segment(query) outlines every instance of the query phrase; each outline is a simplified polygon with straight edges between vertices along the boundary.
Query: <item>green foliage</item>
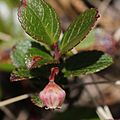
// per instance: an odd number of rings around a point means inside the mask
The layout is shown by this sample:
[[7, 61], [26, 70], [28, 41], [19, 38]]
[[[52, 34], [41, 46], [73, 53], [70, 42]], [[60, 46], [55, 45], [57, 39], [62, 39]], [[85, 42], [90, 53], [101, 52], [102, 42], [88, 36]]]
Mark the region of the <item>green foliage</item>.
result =
[[[81, 14], [69, 27], [65, 33], [61, 41], [59, 41], [60, 29], [59, 21], [54, 9], [43, 0], [23, 0], [20, 8], [18, 13], [21, 24], [25, 31], [32, 37], [36, 40], [36, 42], [32, 40], [24, 40], [18, 43], [13, 49], [11, 53], [11, 58], [16, 68], [11, 75], [11, 80], [13, 81], [30, 79], [35, 78], [45, 78], [45, 80], [49, 78], [51, 68], [54, 67], [59, 67], [60, 72], [58, 76], [56, 77], [61, 77], [62, 78], [72, 76], [77, 76], [85, 74], [89, 74], [97, 72], [106, 68], [112, 64], [112, 59], [110, 56], [99, 51], [93, 51], [81, 52], [75, 55], [71, 54], [73, 55], [71, 57], [67, 56], [68, 51], [69, 51], [78, 44], [84, 39], [95, 23], [98, 17], [98, 13], [96, 9], [90, 9]], [[33, 102], [39, 107], [43, 107], [43, 103], [41, 101], [38, 96], [38, 94], [33, 94], [31, 97]], [[84, 43], [83, 46], [84, 48]]]
[[13, 71], [11, 75], [11, 81], [15, 81], [26, 80], [34, 78], [37, 79], [42, 77], [42, 78], [46, 79], [47, 78], [48, 80], [48, 76], [49, 78], [51, 68], [57, 65], [58, 64], [47, 64], [49, 65], [44, 65], [38, 68], [35, 68], [29, 69], [26, 67], [27, 68], [21, 67], [20, 67], [14, 70]]
[[32, 94], [31, 96], [31, 100], [36, 106], [40, 107], [44, 107], [44, 105], [42, 101], [40, 99], [38, 94]]
[[21, 23], [22, 26], [27, 33], [40, 42], [46, 43], [46, 44], [50, 46], [57, 42], [58, 38], [59, 40], [60, 31], [60, 27], [58, 18], [53, 8], [49, 5], [43, 0], [27, 0], [25, 4], [23, 1], [19, 10], [19, 19]]
[[66, 77], [73, 76], [77, 76], [82, 75], [89, 74], [93, 73], [98, 72], [106, 68], [112, 64], [113, 63], [112, 59], [109, 55], [102, 53], [104, 52], [96, 51], [90, 51], [86, 52], [81, 52], [69, 58], [65, 61], [65, 68], [63, 70], [64, 74]]
[[[34, 66], [34, 63], [31, 62], [38, 62], [37, 66], [38, 64], [38, 66], [41, 65], [39, 66], [49, 63], [51, 63], [53, 60], [52, 55], [51, 57], [49, 53], [47, 53], [47, 50], [38, 43], [35, 42], [31, 40], [24, 40], [20, 42], [15, 46], [14, 46], [12, 51], [11, 54], [11, 58], [14, 64], [17, 68], [21, 67], [25, 68], [29, 66], [33, 67], [32, 66], [32, 63]], [[38, 58], [38, 61], [32, 61], [35, 60], [35, 57], [40, 57], [41, 59], [39, 60]]]
[[24, 68], [20, 68], [13, 70], [12, 74], [14, 78], [11, 78], [11, 81], [17, 81], [26, 79], [30, 79], [33, 78], [33, 77], [30, 72], [30, 71]]
[[[91, 47], [93, 47], [96, 41], [95, 40], [95, 30], [92, 30], [86, 37], [83, 41], [81, 41], [76, 47], [75, 45], [75, 50], [78, 52], [87, 50]], [[72, 50], [71, 52], [70, 50], [67, 54], [68, 56], [72, 56], [73, 54]]]
[[[26, 63], [28, 68], [31, 67], [33, 68], [36, 67], [37, 64], [37, 67], [39, 66], [53, 62], [53, 60], [52, 56], [51, 56], [47, 53], [37, 48], [32, 48], [30, 49], [29, 49], [27, 54], [26, 57]], [[35, 58], [37, 63], [35, 66], [34, 62]]]
[[97, 9], [91, 9], [87, 10], [83, 13], [70, 25], [68, 29], [64, 34], [64, 35], [60, 44], [60, 50], [62, 54], [64, 54], [68, 51], [70, 50], [83, 40], [86, 36], [93, 26], [97, 19], [98, 14], [96, 10]]
[[95, 30], [92, 30], [86, 37], [82, 42], [81, 40], [81, 43], [76, 46], [75, 48], [79, 53], [79, 51], [87, 49], [95, 44]]
[[25, 40], [20, 42], [15, 46], [14, 45], [12, 52], [11, 53], [11, 57], [13, 64], [17, 67], [25, 67], [26, 66], [25, 62], [26, 63], [25, 61], [26, 55], [28, 51], [29, 48], [30, 50], [31, 46], [31, 41], [29, 40]]

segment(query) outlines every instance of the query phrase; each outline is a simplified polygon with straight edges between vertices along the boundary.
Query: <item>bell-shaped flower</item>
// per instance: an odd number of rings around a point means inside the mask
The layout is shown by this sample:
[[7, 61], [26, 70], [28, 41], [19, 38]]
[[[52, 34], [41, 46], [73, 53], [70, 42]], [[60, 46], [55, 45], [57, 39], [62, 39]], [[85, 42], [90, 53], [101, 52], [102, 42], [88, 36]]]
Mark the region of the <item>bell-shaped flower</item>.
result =
[[48, 109], [57, 109], [61, 108], [62, 105], [64, 101], [66, 94], [64, 90], [58, 85], [53, 81], [50, 81], [43, 90], [43, 91], [40, 92], [39, 96], [40, 98], [43, 102], [47, 108]]

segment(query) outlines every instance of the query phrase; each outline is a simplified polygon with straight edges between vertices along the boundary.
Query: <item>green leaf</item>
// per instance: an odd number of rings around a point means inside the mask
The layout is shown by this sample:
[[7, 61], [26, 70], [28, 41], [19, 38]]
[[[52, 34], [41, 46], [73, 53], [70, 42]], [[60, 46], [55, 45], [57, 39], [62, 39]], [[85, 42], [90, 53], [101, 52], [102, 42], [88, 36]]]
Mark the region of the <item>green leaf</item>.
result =
[[65, 61], [65, 68], [61, 71], [64, 73], [65, 77], [71, 76], [75, 76], [89, 74], [93, 73], [98, 72], [106, 68], [112, 64], [113, 62], [112, 58], [108, 55], [103, 53], [104, 52], [96, 51], [89, 51], [85, 52], [82, 52], [75, 55], [69, 58]]
[[97, 19], [99, 16], [97, 10], [93, 8], [94, 9], [91, 9], [87, 10], [80, 15], [69, 27], [65, 33], [62, 39], [59, 48], [60, 46], [60, 50], [62, 54], [64, 54], [68, 51], [70, 50], [78, 44], [84, 39], [91, 29], [95, 23]]
[[18, 68], [14, 70], [13, 71], [10, 78], [12, 82], [13, 81], [18, 81], [31, 79], [36, 78], [34, 79], [41, 78], [45, 78], [42, 80], [47, 79], [47, 81], [50, 74], [51, 68], [57, 65], [58, 64], [46, 64], [48, 65], [43, 65], [43, 66], [31, 69], [23, 68], [25, 67], [21, 68], [23, 67], [19, 68]]
[[86, 37], [83, 41], [80, 41], [82, 42], [75, 47], [75, 48], [78, 52], [82, 50], [85, 50], [86, 48], [86, 50], [90, 47], [94, 46], [95, 42], [96, 42], [95, 39], [95, 31], [93, 29]]
[[30, 40], [23, 40], [25, 41], [20, 41], [17, 45], [13, 47], [11, 54], [11, 59], [13, 63], [16, 67], [25, 67], [26, 66], [25, 61], [26, 54], [28, 51], [28, 49], [30, 49], [32, 45]]
[[13, 72], [11, 74], [10, 79], [13, 83], [13, 81], [17, 81], [26, 80], [34, 78], [30, 72], [30, 71], [24, 68], [20, 68], [13, 70]]
[[28, 53], [26, 55], [26, 64], [28, 68], [33, 68], [41, 66], [45, 64], [52, 63], [53, 61], [52, 55], [51, 57], [48, 53], [47, 53], [37, 48], [33, 48], [29, 49]]
[[54, 44], [59, 38], [60, 32], [60, 27], [59, 20], [54, 9], [43, 0], [22, 0], [22, 3], [18, 13], [19, 18], [19, 22], [20, 20], [22, 26], [27, 33], [36, 40], [39, 40], [37, 41], [42, 42], [50, 46]]
[[[17, 45], [13, 47], [11, 54], [11, 58], [14, 65], [18, 68], [27, 68], [28, 63], [29, 64], [33, 64], [32, 62], [36, 63], [37, 62], [38, 62], [38, 65], [42, 65], [49, 62], [52, 62], [53, 58], [48, 54], [50, 54], [46, 49], [46, 48], [38, 43], [31, 40], [23, 40], [21, 41], [17, 44]], [[39, 56], [40, 57], [43, 59], [41, 61], [31, 61], [32, 56], [34, 60], [34, 57], [38, 56], [37, 57]]]
[[[82, 51], [86, 51], [90, 49], [91, 49], [92, 46], [92, 49], [96, 41], [95, 38], [95, 32], [93, 29], [86, 37], [83, 41], [79, 42], [81, 43], [79, 44], [75, 47], [75, 50], [78, 52]], [[71, 56], [74, 55], [72, 51], [69, 51], [67, 54], [67, 56]]]
[[40, 100], [39, 95], [40, 94], [35, 93], [37, 94], [32, 94], [31, 96], [31, 100], [36, 106], [40, 107], [44, 107], [44, 103]]
[[30, 73], [30, 71], [24, 68], [19, 68], [15, 70], [12, 72], [18, 76], [24, 77], [25, 78], [29, 78], [29, 79], [33, 77]]

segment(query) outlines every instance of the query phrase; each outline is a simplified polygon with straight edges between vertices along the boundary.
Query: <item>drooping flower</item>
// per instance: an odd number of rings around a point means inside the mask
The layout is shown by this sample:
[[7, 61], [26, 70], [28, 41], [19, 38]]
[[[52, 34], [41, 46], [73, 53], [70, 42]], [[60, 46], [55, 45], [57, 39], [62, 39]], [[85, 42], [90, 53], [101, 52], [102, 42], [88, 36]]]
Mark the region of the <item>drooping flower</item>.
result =
[[59, 68], [57, 67], [55, 67], [51, 69], [51, 75], [49, 77], [49, 82], [45, 87], [40, 93], [39, 96], [41, 100], [42, 100], [44, 104], [47, 108], [48, 109], [57, 109], [61, 108], [62, 105], [64, 101], [66, 94], [64, 90], [58, 85], [54, 82], [55, 78], [55, 74], [56, 76], [59, 72]]
[[58, 85], [53, 81], [50, 81], [43, 90], [43, 91], [40, 92], [39, 96], [40, 98], [43, 102], [47, 108], [48, 109], [56, 109], [59, 108], [57, 109], [61, 108], [62, 105], [64, 101], [66, 94], [64, 90]]

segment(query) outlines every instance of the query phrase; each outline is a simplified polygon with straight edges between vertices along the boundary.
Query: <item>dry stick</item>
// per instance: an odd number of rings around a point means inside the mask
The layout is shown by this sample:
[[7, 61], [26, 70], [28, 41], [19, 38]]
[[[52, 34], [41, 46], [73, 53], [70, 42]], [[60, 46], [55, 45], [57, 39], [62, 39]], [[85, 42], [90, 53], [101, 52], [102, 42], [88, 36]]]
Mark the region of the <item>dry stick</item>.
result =
[[2, 107], [0, 108], [2, 112], [3, 111], [6, 115], [6, 117], [7, 115], [9, 119], [12, 120], [16, 120], [16, 118], [12, 112], [6, 107]]
[[0, 103], [0, 107], [2, 107], [13, 103], [16, 102], [26, 99], [29, 97], [29, 94], [23, 94], [25, 95], [16, 96], [18, 97], [11, 98], [7, 100], [1, 101]]

